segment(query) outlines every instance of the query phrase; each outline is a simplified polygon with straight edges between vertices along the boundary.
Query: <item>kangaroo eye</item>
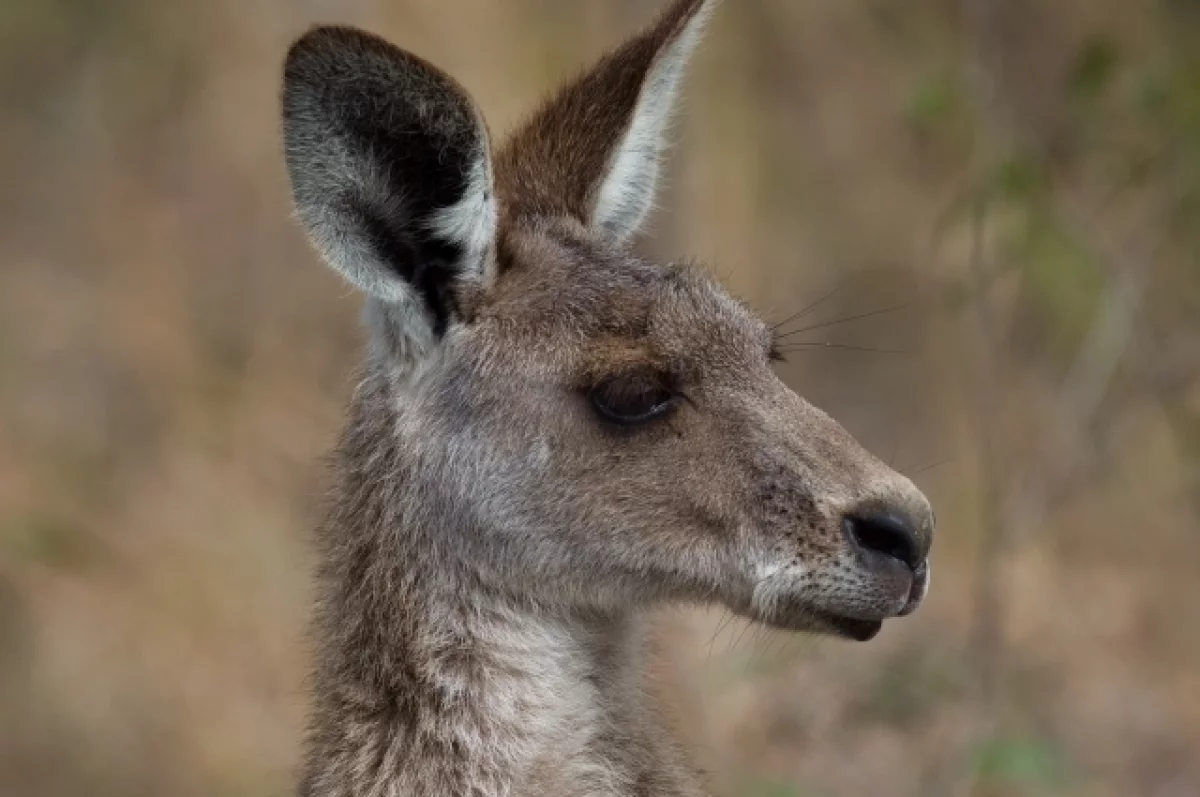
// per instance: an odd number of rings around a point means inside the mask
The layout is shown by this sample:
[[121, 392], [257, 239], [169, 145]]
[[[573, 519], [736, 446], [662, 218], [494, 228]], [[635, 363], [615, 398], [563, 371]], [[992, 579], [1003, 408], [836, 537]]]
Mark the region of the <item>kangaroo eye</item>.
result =
[[649, 373], [636, 373], [609, 378], [589, 390], [589, 398], [600, 415], [610, 421], [624, 425], [634, 425], [643, 423], [665, 416], [677, 406], [680, 396], [669, 387], [660, 375]]

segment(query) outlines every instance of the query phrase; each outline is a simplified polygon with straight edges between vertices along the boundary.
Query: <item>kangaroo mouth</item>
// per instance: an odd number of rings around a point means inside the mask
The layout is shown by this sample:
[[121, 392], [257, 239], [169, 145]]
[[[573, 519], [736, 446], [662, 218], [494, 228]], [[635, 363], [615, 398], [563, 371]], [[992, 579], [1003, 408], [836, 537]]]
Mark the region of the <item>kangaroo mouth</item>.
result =
[[818, 616], [821, 621], [831, 631], [838, 636], [861, 642], [869, 641], [879, 633], [883, 624], [883, 620], [864, 620], [834, 615]]
[[775, 615], [769, 618], [758, 618], [771, 626], [781, 630], [822, 634], [862, 642], [871, 640], [879, 633], [886, 618], [877, 618], [871, 619], [846, 615], [830, 611], [822, 610], [806, 605], [795, 607], [793, 611]]
[[883, 620], [892, 617], [901, 617], [909, 615], [916, 611], [927, 593], [929, 584], [929, 567], [927, 562], [922, 562], [914, 571], [911, 585], [905, 604], [893, 615], [878, 619], [865, 619], [842, 616], [831, 613], [818, 613], [819, 619], [836, 635], [858, 641], [868, 641], [876, 636], [882, 628]]
[[879, 634], [885, 620], [912, 614], [921, 604], [927, 592], [929, 583], [929, 568], [927, 563], [922, 563], [914, 570], [906, 593], [894, 597], [890, 609], [880, 607], [878, 612], [870, 610], [845, 610], [829, 605], [815, 605], [799, 595], [792, 596], [764, 619], [768, 624], [784, 630], [815, 632], [861, 642], [869, 641]]

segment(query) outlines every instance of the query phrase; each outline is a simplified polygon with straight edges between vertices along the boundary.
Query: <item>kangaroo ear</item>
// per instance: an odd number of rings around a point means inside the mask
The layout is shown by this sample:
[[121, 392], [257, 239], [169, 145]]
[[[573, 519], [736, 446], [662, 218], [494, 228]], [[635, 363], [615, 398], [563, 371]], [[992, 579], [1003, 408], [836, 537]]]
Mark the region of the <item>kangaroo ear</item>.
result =
[[498, 181], [506, 204], [515, 212], [536, 215], [570, 215], [614, 241], [624, 242], [637, 231], [654, 202], [667, 130], [685, 67], [717, 0], [677, 0], [654, 25], [600, 61], [598, 65], [564, 88], [516, 133], [497, 158]]
[[388, 332], [427, 342], [437, 337], [455, 314], [456, 283], [489, 278], [493, 263], [496, 216], [489, 141], [485, 125], [471, 98], [452, 78], [426, 62], [370, 34], [349, 28], [325, 27], [312, 30], [292, 45], [284, 65], [283, 126], [287, 164], [298, 216], [325, 260], [349, 281], [385, 305], [382, 316], [406, 328]]

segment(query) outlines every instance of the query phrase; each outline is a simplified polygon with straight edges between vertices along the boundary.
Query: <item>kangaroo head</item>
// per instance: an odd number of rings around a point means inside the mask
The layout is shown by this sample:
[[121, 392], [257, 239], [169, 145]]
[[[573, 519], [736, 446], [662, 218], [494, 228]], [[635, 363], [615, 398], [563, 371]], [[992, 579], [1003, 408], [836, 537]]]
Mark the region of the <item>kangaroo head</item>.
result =
[[773, 626], [869, 639], [884, 619], [913, 611], [926, 592], [933, 514], [916, 487], [860, 447], [834, 420], [796, 395], [772, 371], [772, 330], [698, 268], [639, 260], [627, 247], [653, 202], [666, 130], [681, 77], [714, 1], [679, 0], [654, 24], [565, 88], [496, 149], [480, 113], [463, 88], [436, 67], [367, 33], [345, 28], [315, 28], [293, 45], [286, 63], [284, 97], [286, 155], [300, 219], [327, 263], [366, 294], [377, 395], [367, 412], [386, 417], [373, 434], [395, 436], [404, 468], [381, 465], [371, 478], [406, 508], [397, 515], [437, 528], [438, 563], [518, 600], [566, 611], [611, 611], [663, 600], [711, 600]]

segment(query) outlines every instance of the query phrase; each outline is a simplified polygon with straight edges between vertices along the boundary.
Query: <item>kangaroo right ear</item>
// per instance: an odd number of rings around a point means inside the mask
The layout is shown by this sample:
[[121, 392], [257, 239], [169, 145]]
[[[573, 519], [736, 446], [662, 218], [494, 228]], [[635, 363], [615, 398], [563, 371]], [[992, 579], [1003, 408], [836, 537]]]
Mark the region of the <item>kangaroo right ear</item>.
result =
[[620, 47], [564, 88], [518, 130], [498, 155], [500, 188], [505, 197], [506, 211], [514, 215], [565, 215], [575, 218], [615, 243], [623, 243], [636, 233], [653, 205], [661, 171], [660, 161], [668, 143], [666, 134], [687, 63], [718, 0], [675, 0], [652, 26]]
[[283, 94], [283, 128], [287, 164], [299, 218], [324, 259], [346, 279], [387, 306], [386, 318], [406, 328], [390, 330], [390, 334], [427, 341], [437, 337], [456, 313], [456, 284], [462, 280], [488, 280], [492, 269], [497, 218], [488, 132], [474, 102], [452, 78], [423, 60], [368, 33], [349, 28], [325, 27], [312, 30], [293, 44], [286, 59]]

